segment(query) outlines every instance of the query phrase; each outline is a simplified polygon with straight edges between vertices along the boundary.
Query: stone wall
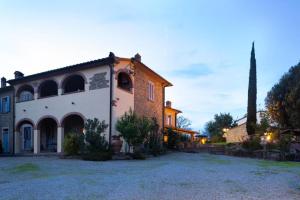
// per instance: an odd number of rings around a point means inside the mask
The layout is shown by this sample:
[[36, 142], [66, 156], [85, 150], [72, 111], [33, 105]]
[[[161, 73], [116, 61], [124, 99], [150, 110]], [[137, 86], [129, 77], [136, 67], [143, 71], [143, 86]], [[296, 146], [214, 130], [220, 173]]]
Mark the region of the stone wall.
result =
[[13, 153], [13, 140], [14, 126], [13, 115], [14, 103], [13, 94], [14, 92], [12, 87], [10, 90], [6, 90], [4, 87], [5, 91], [1, 91], [0, 89], [0, 100], [5, 97], [8, 96], [10, 97], [10, 112], [8, 113], [2, 113], [2, 111], [0, 111], [0, 140], [2, 141], [3, 138], [2, 135], [3, 128], [8, 128], [9, 130], [9, 153]]
[[[142, 66], [137, 66], [135, 70], [135, 76], [134, 89], [135, 93], [134, 98], [134, 110], [139, 116], [154, 117], [156, 118], [160, 128], [163, 128], [163, 116], [164, 110], [163, 112], [164, 94], [164, 89], [162, 85], [162, 82], [158, 80], [155, 76], [145, 70], [144, 70]], [[151, 81], [154, 85], [154, 101], [149, 100], [148, 97], [148, 82]]]
[[245, 141], [247, 138], [248, 140], [248, 136], [246, 128], [246, 123], [242, 124], [229, 130], [228, 132], [224, 134], [225, 139], [226, 137], [226, 142], [229, 143], [237, 143]]

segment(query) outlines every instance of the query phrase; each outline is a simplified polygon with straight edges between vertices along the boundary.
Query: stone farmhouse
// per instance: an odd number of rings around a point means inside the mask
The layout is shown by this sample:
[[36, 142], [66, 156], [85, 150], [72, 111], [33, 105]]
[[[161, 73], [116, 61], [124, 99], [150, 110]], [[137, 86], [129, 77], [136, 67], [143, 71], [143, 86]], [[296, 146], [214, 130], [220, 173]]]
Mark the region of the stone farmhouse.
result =
[[132, 58], [122, 58], [110, 53], [108, 57], [101, 59], [78, 64], [31, 75], [25, 77], [22, 72], [16, 71], [14, 80], [6, 81], [5, 77], [1, 80], [0, 99], [0, 138], [5, 153], [18, 154], [23, 153], [38, 154], [44, 152], [52, 152], [63, 153], [63, 143], [65, 135], [74, 132], [83, 132], [84, 122], [88, 119], [98, 118], [100, 121], [104, 120], [109, 125], [104, 135], [110, 144], [112, 136], [118, 134], [115, 128], [115, 125], [119, 117], [131, 109], [139, 115], [149, 117], [156, 117], [162, 131], [164, 128], [165, 116], [164, 112], [165, 88], [173, 85], [141, 62], [141, 57], [138, 53]]

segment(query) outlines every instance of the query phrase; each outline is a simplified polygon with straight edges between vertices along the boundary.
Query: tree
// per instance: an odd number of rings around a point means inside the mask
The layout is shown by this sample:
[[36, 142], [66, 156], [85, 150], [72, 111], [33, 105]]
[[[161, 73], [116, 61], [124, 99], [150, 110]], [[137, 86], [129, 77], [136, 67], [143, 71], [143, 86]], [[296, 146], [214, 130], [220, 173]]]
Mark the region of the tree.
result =
[[116, 128], [120, 133], [121, 135], [131, 148], [132, 147], [133, 147], [137, 149], [139, 148], [137, 147], [145, 142], [148, 135], [153, 128], [153, 124], [151, 120], [145, 117], [138, 117], [130, 108], [129, 112], [125, 112], [123, 116], [117, 121]]
[[86, 122], [84, 127], [85, 129], [85, 144], [87, 152], [104, 152], [108, 150], [109, 148], [108, 142], [106, 140], [103, 134], [107, 128], [108, 126], [105, 122], [105, 121], [100, 122], [97, 118], [92, 119], [94, 120], [88, 119], [87, 122]]
[[176, 124], [177, 128], [190, 129], [191, 123], [191, 121], [187, 118], [186, 118], [183, 116], [179, 116], [176, 121]]
[[278, 83], [274, 85], [270, 91], [269, 91], [265, 100], [265, 103], [269, 113], [272, 120], [278, 124], [280, 128], [291, 128], [293, 129], [300, 128], [300, 69], [300, 62], [297, 65], [290, 68], [288, 72], [283, 75]]
[[248, 134], [251, 135], [255, 134], [256, 118], [256, 105], [257, 91], [257, 87], [256, 68], [256, 61], [255, 54], [254, 43], [253, 41], [252, 46], [250, 62], [249, 82], [248, 89], [248, 98], [247, 115], [247, 119], [246, 126]]
[[219, 113], [221, 114], [216, 114], [214, 117], [214, 119], [206, 123], [205, 128], [205, 132], [208, 132], [211, 138], [212, 137], [216, 137], [220, 139], [223, 137], [223, 129], [225, 128], [229, 128], [233, 126], [234, 124], [232, 116], [231, 117], [230, 113]]

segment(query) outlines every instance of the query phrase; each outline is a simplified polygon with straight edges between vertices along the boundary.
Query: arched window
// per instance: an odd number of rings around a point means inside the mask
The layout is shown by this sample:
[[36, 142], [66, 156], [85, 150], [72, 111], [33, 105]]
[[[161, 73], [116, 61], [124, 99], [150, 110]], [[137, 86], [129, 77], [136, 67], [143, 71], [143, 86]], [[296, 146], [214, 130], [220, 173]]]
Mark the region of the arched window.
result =
[[34, 99], [34, 91], [33, 87], [29, 85], [26, 85], [22, 87], [18, 90], [17, 95], [17, 100], [20, 102], [29, 101]]
[[118, 87], [125, 90], [130, 91], [131, 91], [132, 87], [132, 82], [130, 77], [127, 73], [121, 72], [118, 75]]
[[63, 93], [66, 94], [66, 93], [79, 92], [84, 91], [85, 87], [85, 81], [83, 77], [79, 75], [73, 75], [66, 78], [63, 83]]
[[44, 82], [40, 85], [39, 92], [39, 96], [40, 98], [52, 96], [58, 95], [58, 87], [56, 82], [52, 80], [49, 80]]

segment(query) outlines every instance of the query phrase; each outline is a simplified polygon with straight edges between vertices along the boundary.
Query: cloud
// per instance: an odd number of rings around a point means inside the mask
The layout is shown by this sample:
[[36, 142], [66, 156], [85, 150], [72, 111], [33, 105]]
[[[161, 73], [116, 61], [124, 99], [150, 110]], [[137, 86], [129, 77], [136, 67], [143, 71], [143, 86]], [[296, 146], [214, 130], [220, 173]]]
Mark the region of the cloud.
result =
[[171, 72], [171, 75], [178, 76], [190, 77], [191, 78], [200, 76], [204, 76], [209, 75], [213, 73], [213, 70], [205, 64], [203, 63], [195, 63], [197, 64], [192, 64], [187, 66], [180, 69], [175, 70]]

